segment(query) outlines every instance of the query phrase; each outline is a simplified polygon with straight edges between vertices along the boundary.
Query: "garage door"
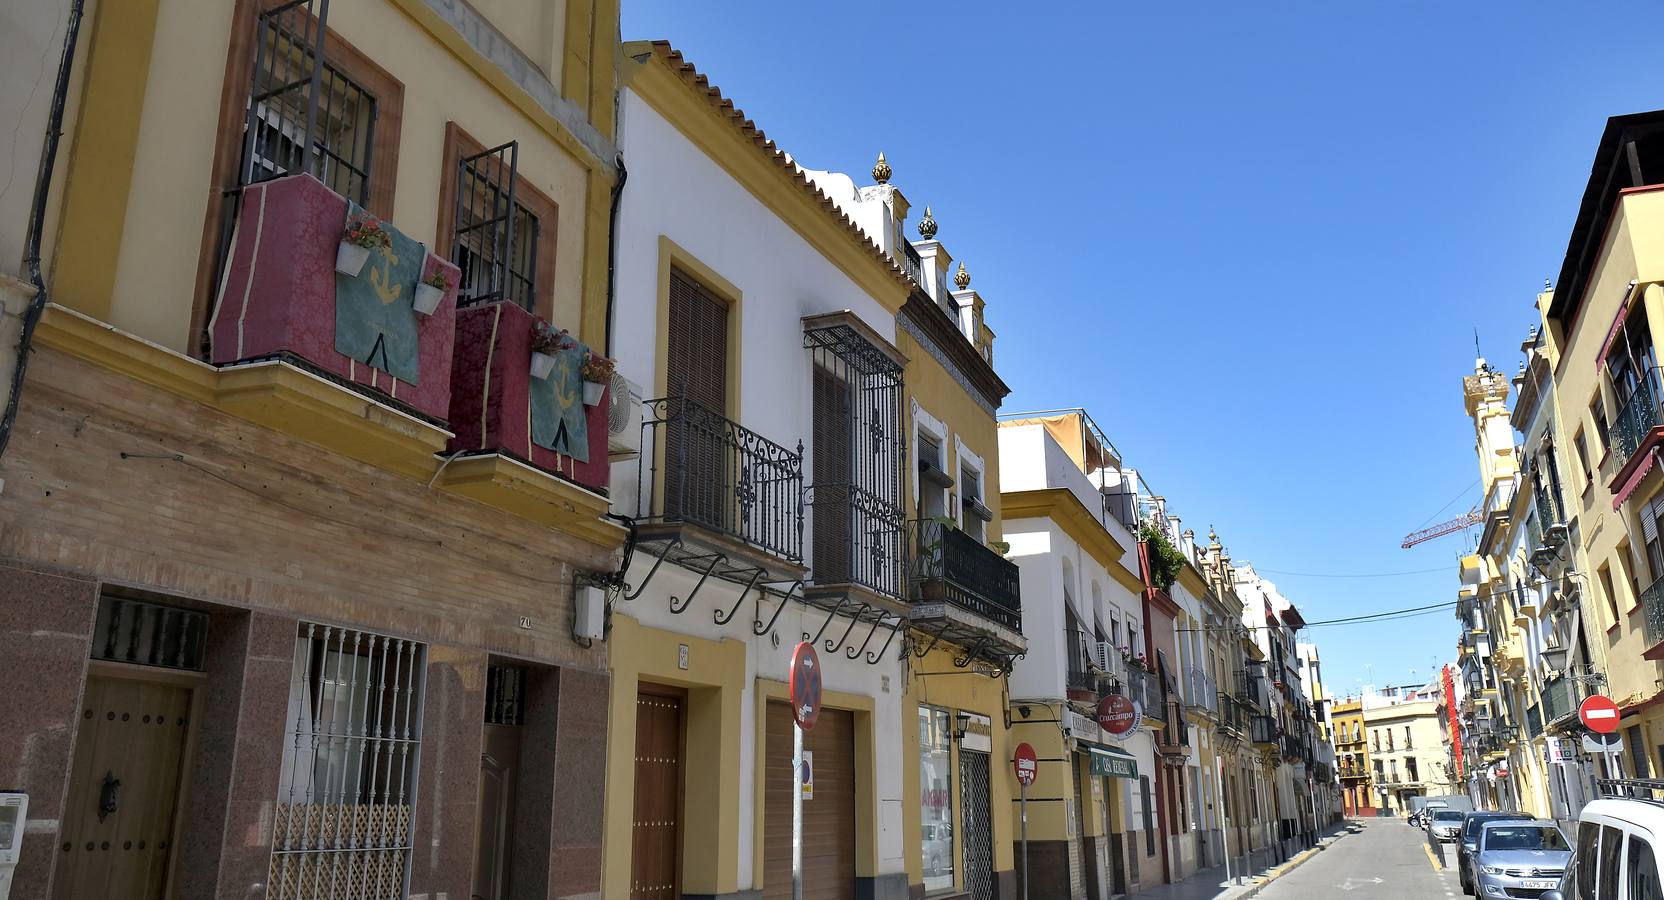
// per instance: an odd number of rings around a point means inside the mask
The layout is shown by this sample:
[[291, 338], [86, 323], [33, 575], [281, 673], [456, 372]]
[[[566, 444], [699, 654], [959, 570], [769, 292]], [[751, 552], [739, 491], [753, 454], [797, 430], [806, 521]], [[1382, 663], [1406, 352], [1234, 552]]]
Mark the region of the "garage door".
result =
[[[853, 756], [853, 715], [847, 711], [823, 709], [814, 729], [805, 734], [805, 750], [813, 752], [813, 798], [804, 800], [804, 900], [853, 900], [855, 873], [855, 786]], [[788, 704], [770, 701], [767, 707], [765, 765], [764, 898], [791, 898], [791, 862], [792, 786], [791, 754], [793, 724]]]

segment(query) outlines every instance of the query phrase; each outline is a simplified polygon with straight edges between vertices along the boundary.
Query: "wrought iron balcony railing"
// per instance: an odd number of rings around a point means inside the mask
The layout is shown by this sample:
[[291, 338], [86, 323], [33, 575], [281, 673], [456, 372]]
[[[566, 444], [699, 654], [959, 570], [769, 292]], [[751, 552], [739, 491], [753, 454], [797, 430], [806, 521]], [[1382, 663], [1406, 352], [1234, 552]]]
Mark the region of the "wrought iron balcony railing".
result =
[[1217, 715], [1219, 711], [1219, 694], [1215, 680], [1199, 667], [1192, 666], [1187, 670], [1185, 682], [1186, 702], [1189, 706], [1206, 710]]
[[1280, 732], [1276, 720], [1268, 715], [1254, 715], [1250, 721], [1250, 736], [1253, 743], [1258, 744], [1275, 744], [1279, 742]]
[[1664, 578], [1659, 578], [1643, 591], [1639, 600], [1644, 612], [1644, 641], [1649, 648], [1664, 641]]
[[922, 268], [922, 257], [909, 241], [902, 239], [903, 257], [903, 268], [916, 284], [923, 286], [924, 282]]
[[915, 521], [913, 580], [917, 586], [915, 599], [942, 600], [1015, 631], [1021, 632], [1021, 609], [1018, 567], [962, 530], [948, 523], [933, 519]]
[[1266, 678], [1262, 672], [1252, 669], [1246, 669], [1237, 671], [1236, 676], [1239, 698], [1246, 704], [1263, 710], [1269, 708], [1269, 692]]
[[801, 441], [795, 451], [778, 444], [685, 397], [670, 397], [648, 401], [640, 466], [646, 467], [639, 489], [637, 522], [695, 525], [794, 562], [802, 561], [804, 513]]
[[1638, 384], [1630, 398], [1620, 408], [1611, 426], [1610, 431], [1620, 469], [1636, 453], [1648, 433], [1660, 424], [1658, 408], [1654, 402], [1649, 378]]
[[1248, 716], [1246, 707], [1234, 696], [1221, 691], [1217, 695], [1217, 700], [1219, 712], [1219, 728], [1233, 730], [1240, 733], [1246, 733]]
[[1562, 508], [1559, 498], [1555, 496], [1551, 490], [1545, 489], [1534, 490], [1534, 499], [1537, 515], [1537, 520], [1543, 528], [1564, 522]]
[[1587, 693], [1576, 679], [1568, 677], [1561, 677], [1545, 685], [1541, 693], [1541, 712], [1542, 722], [1545, 726], [1554, 724], [1575, 714], [1579, 705]]
[[1162, 717], [1161, 694], [1154, 675], [1142, 669], [1128, 666], [1119, 692], [1140, 706], [1145, 717], [1158, 719]]
[[1066, 633], [1068, 657], [1066, 661], [1066, 689], [1070, 691], [1097, 691], [1097, 676], [1092, 670], [1092, 657], [1096, 643], [1090, 633], [1079, 630]]
[[1543, 733], [1544, 725], [1540, 709], [1537, 704], [1532, 704], [1526, 710], [1526, 728], [1528, 736], [1535, 737]]

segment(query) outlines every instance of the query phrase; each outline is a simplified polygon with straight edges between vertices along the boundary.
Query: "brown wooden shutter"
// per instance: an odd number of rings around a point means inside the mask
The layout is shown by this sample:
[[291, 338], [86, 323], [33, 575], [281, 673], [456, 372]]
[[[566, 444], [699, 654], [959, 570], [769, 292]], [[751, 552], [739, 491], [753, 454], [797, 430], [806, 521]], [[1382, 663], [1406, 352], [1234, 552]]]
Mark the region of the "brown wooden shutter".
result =
[[[804, 900], [854, 900], [855, 866], [855, 794], [853, 714], [844, 710], [822, 709], [814, 729], [805, 734], [805, 749], [813, 752], [813, 798], [804, 801]], [[765, 784], [763, 897], [767, 900], [785, 900], [791, 896], [792, 760], [792, 720], [788, 704], [772, 700], [767, 704], [764, 770]]]
[[850, 518], [850, 496], [852, 465], [848, 384], [834, 372], [818, 365], [813, 367], [813, 483], [814, 487], [813, 576], [817, 585], [849, 582], [852, 572]]
[[728, 305], [681, 273], [673, 269], [670, 276], [667, 339], [666, 395], [674, 399], [667, 409], [670, 421], [665, 431], [665, 509], [668, 517], [726, 529], [730, 515], [726, 489], [728, 481], [725, 431], [716, 423], [727, 416]]

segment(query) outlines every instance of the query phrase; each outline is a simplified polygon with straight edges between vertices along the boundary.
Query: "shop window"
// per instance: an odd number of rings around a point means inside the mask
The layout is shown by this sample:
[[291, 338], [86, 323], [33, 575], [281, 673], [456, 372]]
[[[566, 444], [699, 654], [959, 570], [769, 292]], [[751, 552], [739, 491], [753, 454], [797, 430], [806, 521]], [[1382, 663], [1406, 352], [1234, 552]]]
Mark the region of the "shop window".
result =
[[952, 786], [954, 782], [952, 768], [952, 717], [947, 709], [921, 706], [919, 710], [921, 811], [923, 879], [926, 892], [951, 889], [954, 885], [954, 875]]

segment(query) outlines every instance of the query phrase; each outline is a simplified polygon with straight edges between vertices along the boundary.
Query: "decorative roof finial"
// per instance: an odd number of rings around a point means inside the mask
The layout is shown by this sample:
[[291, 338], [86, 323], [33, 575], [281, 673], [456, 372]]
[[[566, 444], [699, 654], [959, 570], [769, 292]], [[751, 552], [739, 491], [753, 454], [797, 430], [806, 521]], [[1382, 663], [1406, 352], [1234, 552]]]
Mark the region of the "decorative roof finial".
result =
[[878, 155], [877, 163], [872, 168], [871, 173], [877, 184], [886, 184], [892, 175], [892, 170], [889, 164], [887, 163], [883, 152], [881, 151]]
[[931, 209], [927, 206], [924, 216], [919, 222], [917, 228], [920, 235], [923, 239], [928, 240], [933, 239], [937, 232], [938, 228], [936, 221], [933, 217]]
[[967, 290], [970, 283], [970, 276], [963, 261], [960, 261], [958, 270], [953, 277], [954, 283], [959, 290]]

